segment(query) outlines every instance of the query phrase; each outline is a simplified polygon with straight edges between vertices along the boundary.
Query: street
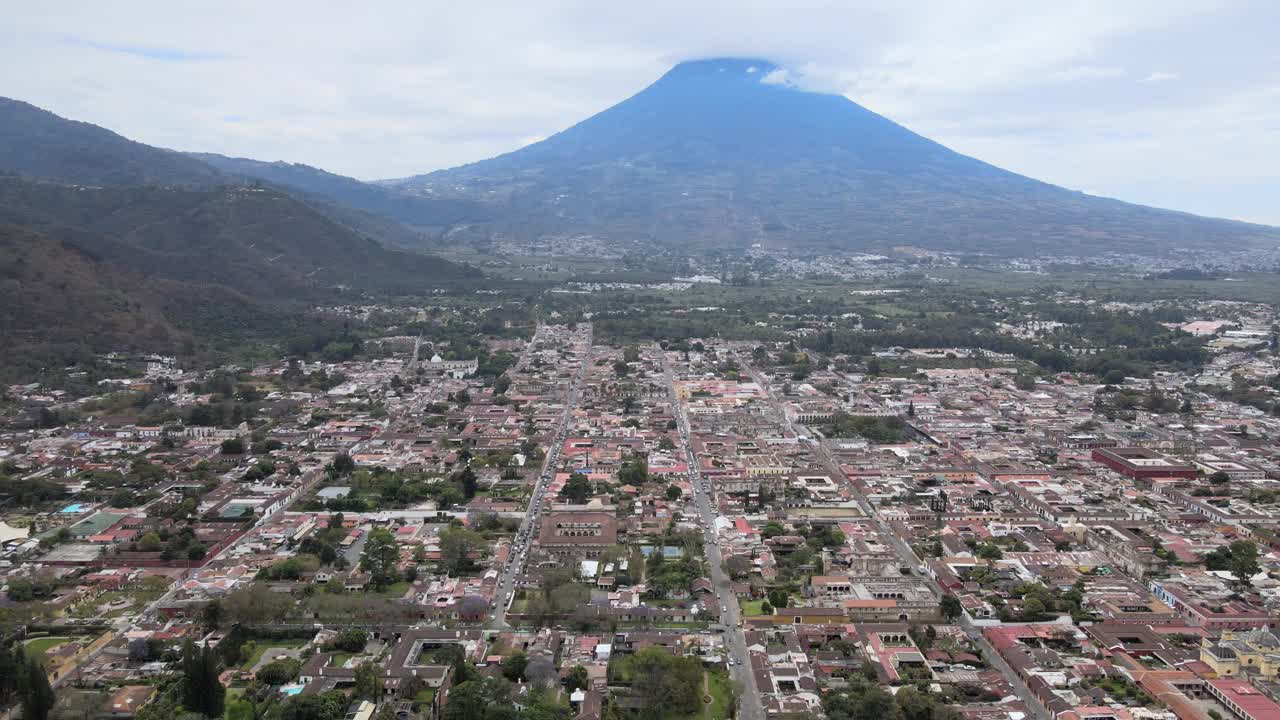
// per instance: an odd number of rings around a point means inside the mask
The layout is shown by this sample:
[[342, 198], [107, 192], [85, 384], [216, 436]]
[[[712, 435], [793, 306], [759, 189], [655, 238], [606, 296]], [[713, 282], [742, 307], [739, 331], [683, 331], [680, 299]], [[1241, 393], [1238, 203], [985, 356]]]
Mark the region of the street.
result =
[[740, 608], [729, 579], [723, 570], [721, 557], [714, 529], [717, 514], [713, 509], [711, 496], [705, 489], [697, 461], [689, 444], [690, 429], [684, 407], [676, 395], [673, 377], [665, 353], [661, 353], [662, 365], [689, 470], [689, 477], [695, 493], [695, 501], [703, 528], [705, 559], [709, 566], [712, 581], [721, 605], [721, 623], [726, 627], [723, 637], [730, 660], [728, 668], [731, 678], [742, 690], [737, 718], [744, 720], [764, 720], [765, 714], [760, 694], [757, 688], [740, 616]]
[[[502, 572], [494, 598], [490, 626], [496, 629], [509, 629], [505, 616], [514, 597], [516, 580], [523, 569], [528, 556], [529, 548], [538, 530], [538, 517], [544, 502], [552, 502], [545, 495], [556, 467], [560, 452], [568, 432], [568, 420], [577, 402], [580, 384], [590, 365], [592, 334], [589, 328], [587, 335], [587, 353], [573, 377], [567, 394], [564, 408], [533, 489], [524, 517], [513, 541], [507, 563]], [[525, 362], [524, 353], [516, 367], [523, 367]], [[528, 347], [532, 348], [537, 337], [536, 333]]]
[[[854, 484], [848, 480], [831, 454], [827, 439], [810, 429], [786, 418], [785, 410], [763, 377], [734, 351], [733, 355], [740, 365], [756, 383], [760, 385], [771, 407], [780, 414], [790, 430], [799, 437], [816, 438], [814, 445], [821, 462], [833, 479], [847, 487], [863, 513], [873, 522], [880, 537], [886, 539], [899, 557], [901, 567], [908, 568], [911, 575], [920, 576], [921, 561], [912, 550], [888, 525]], [[1013, 690], [1033, 714], [1041, 720], [1050, 720], [1042, 705], [1035, 698], [1022, 680], [981, 635], [980, 629], [973, 625], [967, 615], [962, 614], [958, 622], [991, 666], [1000, 672]], [[942, 590], [931, 579], [927, 586], [936, 599], [941, 599]]]

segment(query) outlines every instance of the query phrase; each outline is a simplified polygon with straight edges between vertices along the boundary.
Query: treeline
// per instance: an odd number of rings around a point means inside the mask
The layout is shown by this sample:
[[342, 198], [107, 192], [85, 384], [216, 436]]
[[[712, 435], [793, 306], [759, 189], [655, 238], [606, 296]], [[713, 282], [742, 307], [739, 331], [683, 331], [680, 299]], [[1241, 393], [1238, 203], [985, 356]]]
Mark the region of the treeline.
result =
[[19, 639], [0, 647], [0, 707], [8, 708], [16, 704], [20, 706], [23, 720], [46, 720], [57, 700], [41, 661], [36, 657], [27, 653], [23, 642]]
[[892, 444], [904, 442], [910, 437], [911, 431], [904, 421], [897, 417], [880, 417], [851, 415], [844, 413], [838, 413], [829, 421], [821, 425], [822, 433], [828, 437], [841, 438], [862, 437], [873, 443], [882, 444]]
[[1079, 340], [1079, 346], [1098, 349], [1087, 354], [1071, 354], [1049, 344], [996, 332], [993, 324], [982, 319], [952, 317], [913, 320], [909, 327], [873, 331], [831, 330], [809, 336], [802, 341], [803, 346], [816, 352], [866, 356], [878, 349], [887, 348], [973, 347], [1030, 361], [1050, 372], [1085, 372], [1097, 375], [1144, 376], [1159, 368], [1190, 369], [1203, 365], [1210, 357], [1201, 340], [1182, 333], [1173, 333], [1157, 323], [1118, 323], [1095, 326], [1075, 338], [1058, 335], [1053, 338], [1054, 344], [1071, 345], [1073, 339]]

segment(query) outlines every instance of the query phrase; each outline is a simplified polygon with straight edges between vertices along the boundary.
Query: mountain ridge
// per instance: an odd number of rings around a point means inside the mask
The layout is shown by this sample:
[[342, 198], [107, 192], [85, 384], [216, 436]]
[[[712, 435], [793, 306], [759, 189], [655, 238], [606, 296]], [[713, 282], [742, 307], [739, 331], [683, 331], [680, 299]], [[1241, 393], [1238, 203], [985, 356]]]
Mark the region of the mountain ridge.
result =
[[213, 167], [176, 152], [136, 142], [107, 129], [90, 123], [68, 119], [20, 100], [0, 97], [0, 169], [27, 177], [90, 185], [152, 185], [209, 186], [231, 181]]
[[[459, 223], [488, 220], [492, 217], [492, 210], [480, 203], [467, 200], [439, 199], [403, 194], [387, 188], [330, 172], [307, 164], [282, 161], [264, 161], [211, 153], [187, 152], [187, 156], [197, 159], [229, 175], [264, 181], [285, 189], [300, 192], [311, 198], [322, 198], [402, 224], [420, 234], [438, 234]], [[388, 233], [389, 238], [406, 247], [417, 247], [422, 243]]]
[[1157, 209], [1089, 195], [1016, 174], [946, 148], [840, 95], [807, 91], [785, 82], [767, 81], [781, 66], [756, 59], [706, 59], [678, 64], [644, 90], [537, 143], [488, 159], [401, 180], [394, 187], [435, 197], [485, 198], [505, 206], [508, 219], [471, 233], [533, 238], [589, 234], [623, 244], [715, 247], [751, 245], [873, 250], [909, 244], [938, 250], [1016, 255], [1089, 253], [1110, 250], [1154, 253], [1175, 247], [1207, 248], [1229, 243], [1252, 246], [1280, 243], [1280, 229]]

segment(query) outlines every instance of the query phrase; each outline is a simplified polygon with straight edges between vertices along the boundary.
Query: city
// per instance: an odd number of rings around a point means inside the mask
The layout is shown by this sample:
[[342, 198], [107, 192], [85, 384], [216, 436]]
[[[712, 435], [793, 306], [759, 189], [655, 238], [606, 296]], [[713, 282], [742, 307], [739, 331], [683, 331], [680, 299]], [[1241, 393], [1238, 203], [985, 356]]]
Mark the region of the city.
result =
[[1260, 0], [1025, 3], [851, 0], [795, 6], [773, 2], [199, 3], [54, 1], [6, 6], [0, 61], [0, 720], [1280, 720], [1280, 43], [1280, 4]]
[[[6, 614], [26, 626], [22, 646], [45, 663], [53, 687], [152, 716], [175, 707], [170, 660], [206, 647], [221, 658], [227, 717], [276, 707], [286, 717], [325, 717], [309, 700], [339, 692], [402, 717], [455, 717], [470, 701], [599, 719], [609, 706], [646, 715], [766, 718], [868, 711], [895, 698], [940, 718], [1227, 717], [1233, 702], [1261, 719], [1276, 706], [1280, 612], [1280, 456], [1273, 441], [1280, 419], [1213, 387], [1276, 394], [1271, 310], [1238, 303], [1230, 320], [1185, 321], [1178, 330], [1205, 340], [1212, 356], [1197, 376], [1163, 370], [1143, 379], [1045, 371], [1011, 355], [972, 348], [880, 349], [864, 360], [781, 341], [604, 342], [589, 321], [516, 327], [469, 359], [422, 336], [367, 337], [373, 360], [275, 362], [191, 373], [162, 356], [103, 358], [122, 376], [97, 381], [102, 394], [73, 399], [33, 384], [8, 387], [9, 403], [58, 422], [3, 434]], [[1045, 329], [1030, 319], [1007, 329], [1013, 335]]]

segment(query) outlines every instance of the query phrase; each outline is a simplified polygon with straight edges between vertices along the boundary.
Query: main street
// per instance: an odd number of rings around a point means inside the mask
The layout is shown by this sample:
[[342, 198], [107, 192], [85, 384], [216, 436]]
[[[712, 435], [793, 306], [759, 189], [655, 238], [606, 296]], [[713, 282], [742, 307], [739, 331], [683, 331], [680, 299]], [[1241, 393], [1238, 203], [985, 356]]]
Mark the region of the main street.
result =
[[689, 470], [689, 478], [694, 489], [695, 501], [703, 529], [705, 559], [709, 566], [711, 577], [721, 609], [721, 622], [725, 629], [723, 637], [730, 660], [728, 669], [732, 680], [742, 689], [737, 717], [743, 720], [764, 720], [765, 713], [751, 664], [751, 660], [740, 618], [740, 608], [728, 577], [723, 571], [722, 560], [716, 537], [715, 522], [717, 514], [714, 510], [708, 484], [702, 478], [697, 460], [690, 445], [690, 428], [684, 406], [676, 395], [674, 379], [664, 351], [660, 350], [663, 370]]
[[[911, 575], [924, 576], [928, 581], [927, 586], [936, 599], [941, 600], [942, 591], [923, 571], [923, 565], [912, 549], [894, 532], [855, 485], [849, 481], [830, 452], [827, 439], [809, 428], [786, 417], [785, 409], [761, 374], [734, 350], [733, 355], [737, 362], [760, 387], [771, 407], [783, 420], [797, 437], [813, 439], [813, 446], [824, 467], [834, 480], [842, 484], [848, 489], [862, 511], [875, 525], [879, 536], [887, 540], [898, 556], [902, 567], [907, 568]], [[991, 666], [999, 671], [1029, 711], [1041, 720], [1050, 720], [1046, 711], [1022, 680], [986, 640], [968, 616], [962, 613], [958, 623], [978, 648]]]
[[[534, 485], [527, 508], [513, 542], [495, 594], [490, 625], [498, 630], [508, 628], [505, 617], [514, 597], [516, 581], [524, 567], [533, 538], [538, 529], [538, 517], [548, 501], [546, 494], [568, 431], [568, 421], [577, 403], [581, 383], [591, 363], [593, 331], [588, 324], [586, 335], [586, 352], [579, 367], [572, 377], [566, 396], [565, 405], [545, 455], [544, 461]], [[537, 340], [537, 333], [516, 366], [523, 369], [527, 354]]]

